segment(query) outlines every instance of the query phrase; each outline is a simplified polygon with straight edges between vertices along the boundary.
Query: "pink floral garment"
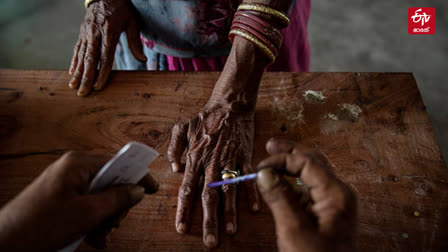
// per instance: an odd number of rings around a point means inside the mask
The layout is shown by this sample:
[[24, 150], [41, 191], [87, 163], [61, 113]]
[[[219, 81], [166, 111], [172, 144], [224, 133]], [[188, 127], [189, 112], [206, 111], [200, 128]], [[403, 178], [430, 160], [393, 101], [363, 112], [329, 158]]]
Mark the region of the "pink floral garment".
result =
[[[132, 0], [135, 6], [142, 16], [142, 41], [144, 45], [144, 51], [149, 59], [146, 66], [132, 58], [123, 34], [120, 40], [120, 44], [117, 48], [116, 57], [118, 69], [135, 69], [185, 71], [221, 71], [224, 65], [231, 46], [228, 37], [233, 16], [240, 1], [234, 0], [217, 0], [213, 1], [205, 0], [199, 1], [181, 0]], [[276, 62], [267, 68], [268, 71], [308, 71], [310, 52], [307, 33], [307, 25], [310, 9], [310, 0], [296, 0], [291, 9], [290, 16], [291, 22], [289, 26], [282, 30], [283, 44], [279, 52]]]

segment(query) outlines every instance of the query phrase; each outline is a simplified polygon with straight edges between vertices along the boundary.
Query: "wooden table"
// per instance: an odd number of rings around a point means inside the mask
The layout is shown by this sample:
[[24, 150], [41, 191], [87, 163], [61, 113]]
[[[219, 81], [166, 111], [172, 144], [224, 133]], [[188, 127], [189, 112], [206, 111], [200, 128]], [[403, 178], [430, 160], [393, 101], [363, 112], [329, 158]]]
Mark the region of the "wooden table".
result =
[[[254, 157], [254, 165], [265, 157], [264, 143], [272, 136], [285, 136], [319, 148], [335, 163], [337, 174], [354, 188], [359, 198], [359, 231], [357, 236], [359, 251], [423, 251], [448, 249], [448, 172], [435, 140], [432, 128], [413, 75], [408, 73], [266, 73], [263, 78], [257, 106]], [[183, 175], [171, 172], [166, 156], [172, 126], [177, 120], [191, 118], [205, 103], [220, 73], [146, 72], [113, 72], [108, 89], [81, 99], [67, 85], [70, 77], [63, 71], [36, 71], [0, 70], [0, 205], [4, 204], [20, 191], [48, 165], [69, 149], [114, 153], [128, 141], [135, 140], [155, 147], [162, 155], [151, 166], [151, 172], [161, 183], [160, 191], [155, 196], [148, 196], [132, 210], [120, 229], [111, 235], [109, 251], [157, 251], [204, 250], [201, 233], [202, 211], [198, 200], [194, 214], [192, 234], [180, 235], [175, 232], [174, 224], [178, 189]], [[257, 215], [250, 214], [245, 203], [245, 195], [241, 192], [239, 207], [239, 230], [235, 236], [229, 238], [222, 232], [219, 250], [231, 251], [236, 248], [242, 251], [272, 251], [276, 247], [272, 219], [266, 207]], [[321, 91], [326, 98], [322, 101], [308, 102], [303, 95], [308, 90]], [[345, 108], [361, 108], [361, 114], [347, 115]], [[80, 250], [90, 250], [86, 245]]]

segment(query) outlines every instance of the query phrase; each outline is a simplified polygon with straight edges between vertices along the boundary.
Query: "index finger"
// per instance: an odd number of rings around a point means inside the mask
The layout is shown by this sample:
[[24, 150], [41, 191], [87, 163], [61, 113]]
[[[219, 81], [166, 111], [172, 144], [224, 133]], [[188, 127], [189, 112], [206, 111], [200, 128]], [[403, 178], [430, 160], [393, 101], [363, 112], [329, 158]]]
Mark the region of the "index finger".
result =
[[91, 181], [98, 172], [102, 167], [112, 156], [103, 154], [100, 155], [96, 154], [89, 154], [84, 152], [78, 151], [70, 151], [65, 153], [57, 160], [56, 160], [52, 166], [59, 170], [72, 172], [75, 171], [82, 171], [88, 181]]
[[42, 176], [49, 176], [66, 189], [69, 184], [80, 190], [83, 194], [88, 192], [89, 185], [98, 172], [110, 158], [110, 156], [104, 155], [94, 155], [76, 151], [69, 151], [57, 160], [46, 169]]

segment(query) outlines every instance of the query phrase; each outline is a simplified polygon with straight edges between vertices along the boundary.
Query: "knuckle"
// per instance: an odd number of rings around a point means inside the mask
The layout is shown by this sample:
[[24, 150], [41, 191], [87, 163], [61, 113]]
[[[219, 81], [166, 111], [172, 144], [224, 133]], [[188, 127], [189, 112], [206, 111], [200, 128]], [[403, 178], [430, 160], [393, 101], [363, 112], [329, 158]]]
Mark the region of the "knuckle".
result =
[[222, 191], [227, 194], [230, 194], [225, 196], [229, 197], [233, 196], [231, 194], [236, 192], [236, 184], [226, 184], [228, 185], [223, 185], [222, 187]]
[[91, 48], [95, 48], [95, 49], [99, 46], [97, 46], [98, 44], [96, 43], [99, 38], [96, 36], [95, 36], [91, 39], [90, 39], [87, 45], [87, 47]]
[[209, 190], [204, 190], [204, 191], [201, 196], [203, 203], [207, 204], [208, 205], [217, 204], [219, 200], [219, 194], [217, 189], [207, 189]]
[[89, 71], [91, 67], [89, 66], [84, 73], [82, 77], [81, 82], [80, 89], [89, 89], [93, 83], [93, 77], [90, 73], [89, 75]]
[[189, 152], [188, 152], [186, 156], [186, 160], [187, 164], [190, 163], [188, 164], [193, 164], [197, 163], [197, 162], [199, 158], [197, 155], [197, 153]]
[[79, 51], [80, 47], [80, 46], [79, 44], [75, 46], [73, 51], [75, 56], [76, 55], [79, 54], [77, 52]]
[[77, 68], [75, 71], [73, 79], [73, 82], [77, 82], [75, 83], [79, 84], [79, 80], [83, 72], [83, 69], [82, 69], [78, 67]]
[[94, 65], [95, 61], [95, 59], [89, 54], [87, 55], [86, 56], [84, 60], [85, 63], [89, 65]]
[[101, 46], [104, 51], [108, 51], [112, 48], [111, 47], [107, 40], [103, 39], [101, 43]]
[[188, 184], [183, 184], [185, 185], [181, 185], [179, 189], [179, 198], [184, 199], [189, 199], [192, 195], [193, 190], [193, 186]]
[[108, 54], [110, 53], [104, 53], [103, 55], [102, 53], [101, 60], [101, 64], [105, 65], [105, 66], [109, 65], [112, 61], [110, 60], [112, 60], [111, 58], [112, 56]]
[[174, 125], [173, 130], [174, 131], [178, 132], [182, 132], [185, 129], [186, 123], [185, 121], [180, 121]]
[[78, 56], [81, 58], [83, 58], [85, 54], [85, 51], [84, 50], [80, 50], [78, 53]]
[[203, 228], [206, 229], [212, 230], [217, 228], [217, 219], [213, 216], [206, 216], [208, 217], [204, 219]]

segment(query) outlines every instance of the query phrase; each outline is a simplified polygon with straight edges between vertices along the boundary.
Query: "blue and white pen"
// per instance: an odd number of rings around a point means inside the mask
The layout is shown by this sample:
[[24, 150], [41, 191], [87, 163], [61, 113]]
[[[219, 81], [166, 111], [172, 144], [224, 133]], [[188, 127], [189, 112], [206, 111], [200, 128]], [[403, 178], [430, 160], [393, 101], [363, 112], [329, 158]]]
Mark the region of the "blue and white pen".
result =
[[237, 177], [235, 178], [219, 181], [212, 182], [207, 185], [210, 188], [212, 188], [228, 184], [232, 184], [244, 181], [256, 179], [257, 177], [257, 173], [253, 173], [246, 175]]

